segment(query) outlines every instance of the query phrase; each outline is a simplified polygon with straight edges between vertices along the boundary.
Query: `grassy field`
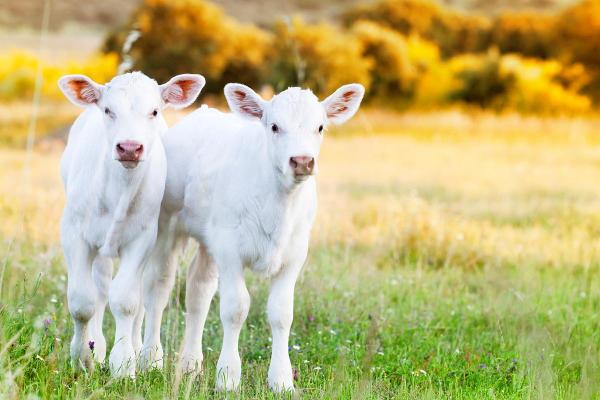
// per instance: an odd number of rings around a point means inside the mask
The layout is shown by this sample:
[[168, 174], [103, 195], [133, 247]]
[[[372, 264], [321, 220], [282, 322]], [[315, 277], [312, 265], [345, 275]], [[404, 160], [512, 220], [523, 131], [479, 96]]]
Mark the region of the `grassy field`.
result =
[[[308, 263], [297, 286], [295, 316], [290, 345], [291, 359], [298, 376], [296, 384], [301, 398], [404, 399], [531, 399], [600, 399], [600, 162], [598, 121], [484, 116], [468, 117], [459, 113], [391, 117], [372, 112], [359, 115], [345, 133], [333, 131], [324, 143], [319, 176], [320, 207]], [[66, 305], [66, 275], [58, 238], [58, 222], [64, 199], [58, 173], [60, 146], [43, 146], [28, 156], [19, 150], [0, 149], [0, 327], [0, 398], [24, 398], [30, 394], [45, 398], [221, 398], [212, 391], [221, 337], [217, 297], [213, 303], [205, 334], [205, 373], [200, 377], [177, 376], [171, 366], [179, 348], [183, 329], [185, 267], [181, 268], [162, 331], [170, 363], [166, 370], [140, 374], [136, 380], [112, 380], [106, 367], [97, 368], [92, 375], [76, 375], [69, 366], [68, 349], [72, 326]], [[267, 390], [266, 378], [270, 349], [268, 325], [264, 314], [267, 282], [248, 274], [253, 304], [239, 343], [243, 361], [243, 383], [239, 398], [273, 398]], [[112, 337], [113, 320], [108, 316], [105, 331]], [[194, 251], [191, 246], [182, 258], [183, 267]]]

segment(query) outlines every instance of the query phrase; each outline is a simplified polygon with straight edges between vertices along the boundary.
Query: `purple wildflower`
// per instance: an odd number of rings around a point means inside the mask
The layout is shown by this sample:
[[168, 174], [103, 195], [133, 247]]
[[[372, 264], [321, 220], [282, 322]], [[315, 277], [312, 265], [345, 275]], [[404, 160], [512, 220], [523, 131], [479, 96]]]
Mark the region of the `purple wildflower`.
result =
[[298, 381], [299, 379], [299, 372], [298, 370], [294, 368], [292, 371], [293, 373], [293, 379], [294, 381]]
[[95, 347], [95, 342], [92, 340], [91, 339], [88, 343], [88, 345], [91, 351], [93, 352]]

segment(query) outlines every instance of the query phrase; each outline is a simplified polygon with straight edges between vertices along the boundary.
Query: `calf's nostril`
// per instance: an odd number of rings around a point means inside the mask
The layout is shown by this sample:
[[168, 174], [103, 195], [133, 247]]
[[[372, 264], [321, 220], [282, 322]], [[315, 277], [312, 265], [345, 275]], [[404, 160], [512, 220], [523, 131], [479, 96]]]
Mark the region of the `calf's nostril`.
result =
[[298, 165], [298, 164], [294, 157], [290, 158], [290, 163], [291, 167], [295, 169]]

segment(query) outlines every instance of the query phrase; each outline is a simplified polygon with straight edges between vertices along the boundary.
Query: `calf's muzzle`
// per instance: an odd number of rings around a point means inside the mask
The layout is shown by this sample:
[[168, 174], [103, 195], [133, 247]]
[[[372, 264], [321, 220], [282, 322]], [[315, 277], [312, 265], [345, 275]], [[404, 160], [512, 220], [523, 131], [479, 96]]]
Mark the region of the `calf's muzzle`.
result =
[[116, 146], [116, 150], [118, 161], [122, 162], [131, 163], [135, 163], [139, 162], [144, 150], [143, 146], [141, 143], [133, 141], [125, 141], [119, 142]]
[[300, 156], [296, 157], [290, 157], [290, 165], [296, 177], [307, 176], [312, 174], [314, 167], [315, 161], [313, 157], [305, 156]]

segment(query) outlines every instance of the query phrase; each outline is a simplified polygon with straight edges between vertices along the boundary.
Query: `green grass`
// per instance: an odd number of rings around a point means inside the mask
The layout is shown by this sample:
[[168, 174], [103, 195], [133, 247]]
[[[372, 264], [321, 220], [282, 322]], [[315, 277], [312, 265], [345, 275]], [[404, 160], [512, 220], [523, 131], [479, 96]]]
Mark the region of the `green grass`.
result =
[[[469, 271], [455, 267], [431, 268], [421, 262], [407, 259], [379, 268], [372, 266], [373, 250], [344, 245], [314, 248], [306, 270], [298, 284], [295, 319], [290, 343], [292, 361], [299, 378], [296, 384], [303, 398], [562, 398], [566, 399], [599, 398], [600, 354], [599, 306], [600, 280], [598, 264], [569, 267], [569, 271], [537, 265], [486, 267]], [[11, 249], [4, 248], [0, 349], [0, 371], [3, 377], [0, 397], [19, 397], [32, 393], [44, 398], [119, 398], [129, 396], [145, 398], [212, 398], [215, 368], [221, 337], [216, 298], [208, 319], [205, 336], [205, 373], [194, 379], [176, 377], [171, 367], [182, 335], [184, 281], [182, 272], [165, 319], [162, 333], [169, 358], [167, 370], [140, 374], [136, 380], [112, 380], [106, 367], [97, 368], [91, 375], [78, 374], [70, 368], [68, 349], [72, 325], [65, 303], [65, 277], [59, 250], [14, 245]], [[244, 372], [241, 398], [272, 398], [265, 385], [269, 356], [269, 331], [264, 312], [267, 291], [264, 280], [248, 275], [253, 305], [240, 341]], [[113, 324], [109, 316], [106, 326], [109, 338]]]

